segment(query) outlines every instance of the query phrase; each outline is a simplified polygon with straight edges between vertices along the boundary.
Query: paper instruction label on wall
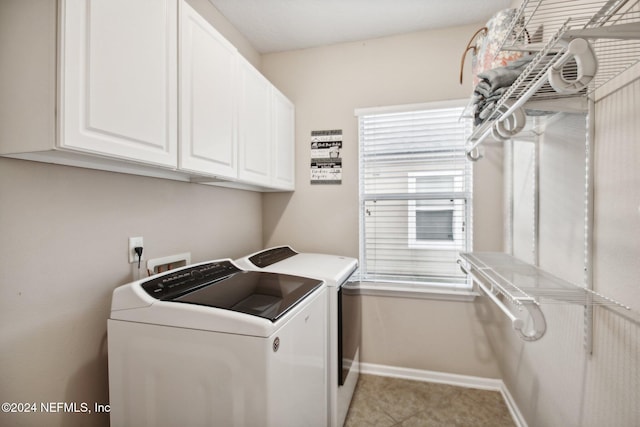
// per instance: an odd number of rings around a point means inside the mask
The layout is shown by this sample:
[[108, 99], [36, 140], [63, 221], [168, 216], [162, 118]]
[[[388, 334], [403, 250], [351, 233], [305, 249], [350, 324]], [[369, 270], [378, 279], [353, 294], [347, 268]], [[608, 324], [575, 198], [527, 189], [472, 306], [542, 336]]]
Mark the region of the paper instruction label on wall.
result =
[[342, 159], [341, 155], [342, 145], [342, 130], [320, 130], [311, 132], [311, 152], [310, 175], [311, 184], [341, 184], [342, 180]]

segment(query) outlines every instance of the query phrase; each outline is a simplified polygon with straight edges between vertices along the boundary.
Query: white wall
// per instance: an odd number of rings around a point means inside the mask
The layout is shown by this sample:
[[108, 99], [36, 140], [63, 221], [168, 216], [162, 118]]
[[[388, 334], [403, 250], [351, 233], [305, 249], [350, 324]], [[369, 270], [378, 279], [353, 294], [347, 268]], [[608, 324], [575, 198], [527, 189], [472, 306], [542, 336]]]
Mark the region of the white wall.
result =
[[[542, 303], [542, 309], [547, 320], [547, 334], [540, 340], [528, 344], [517, 339], [502, 314], [487, 305], [493, 320], [484, 324], [495, 354], [499, 361], [501, 374], [530, 427], [640, 426], [640, 413], [637, 406], [640, 396], [640, 288], [637, 283], [640, 272], [640, 175], [637, 168], [640, 163], [640, 149], [637, 142], [640, 128], [637, 118], [640, 111], [640, 78], [632, 81], [598, 100], [595, 106], [594, 190], [595, 196], [593, 238], [594, 290], [630, 306], [634, 310], [626, 314], [603, 307], [595, 307], [593, 326], [593, 354], [589, 354], [584, 348], [585, 326], [584, 308], [579, 305]], [[583, 281], [583, 231], [584, 121], [575, 116], [561, 116], [542, 139], [540, 169], [540, 265], [552, 273], [578, 284]]]
[[[128, 236], [144, 236], [146, 257], [152, 258], [190, 251], [194, 262], [224, 257], [236, 257], [262, 249], [262, 196], [258, 193], [17, 160], [0, 158], [0, 402], [36, 402], [39, 410], [39, 402], [109, 403], [106, 340], [106, 326], [113, 288], [137, 278], [137, 270], [127, 263]], [[63, 413], [12, 414], [0, 412], [0, 426], [57, 426], [109, 426], [108, 415]], [[254, 64], [259, 65], [259, 54], [228, 25], [220, 25], [220, 16], [207, 0], [191, 0], [194, 6], [217, 26]], [[29, 73], [30, 54], [23, 49], [28, 40], [3, 40], [0, 47], [14, 49], [22, 59], [13, 63], [12, 71], [23, 60], [25, 65], [24, 73]], [[5, 95], [12, 84], [0, 69], [0, 87]], [[27, 14], [22, 17], [26, 29], [32, 19], [48, 19]], [[50, 75], [43, 84], [52, 88], [56, 76]], [[45, 8], [54, 14], [56, 8]], [[2, 19], [17, 19], [6, 15]]]
[[[471, 83], [458, 84], [460, 54], [477, 26], [459, 27], [267, 55], [262, 58], [262, 72], [296, 104], [296, 191], [292, 194], [266, 194], [263, 199], [264, 241], [267, 246], [289, 244], [298, 250], [358, 256], [358, 136], [355, 108], [417, 103], [467, 98], [471, 91]], [[471, 303], [363, 296], [363, 338], [362, 357], [365, 362], [496, 378], [499, 374]], [[502, 244], [502, 146], [489, 146], [484, 160], [477, 163], [474, 172], [474, 212], [475, 216], [474, 243], [477, 250], [501, 250]], [[343, 129], [343, 179], [341, 185], [311, 185], [309, 181], [310, 143], [311, 130]]]

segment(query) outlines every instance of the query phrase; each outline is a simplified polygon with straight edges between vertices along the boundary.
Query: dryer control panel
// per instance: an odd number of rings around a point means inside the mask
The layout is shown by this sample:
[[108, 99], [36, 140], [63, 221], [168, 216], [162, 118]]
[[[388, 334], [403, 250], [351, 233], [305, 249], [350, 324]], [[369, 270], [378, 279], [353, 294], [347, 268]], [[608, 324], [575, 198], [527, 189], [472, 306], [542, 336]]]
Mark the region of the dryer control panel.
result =
[[264, 268], [283, 260], [291, 257], [298, 254], [294, 250], [287, 246], [280, 247], [269, 249], [256, 254], [250, 257], [249, 261], [259, 268]]

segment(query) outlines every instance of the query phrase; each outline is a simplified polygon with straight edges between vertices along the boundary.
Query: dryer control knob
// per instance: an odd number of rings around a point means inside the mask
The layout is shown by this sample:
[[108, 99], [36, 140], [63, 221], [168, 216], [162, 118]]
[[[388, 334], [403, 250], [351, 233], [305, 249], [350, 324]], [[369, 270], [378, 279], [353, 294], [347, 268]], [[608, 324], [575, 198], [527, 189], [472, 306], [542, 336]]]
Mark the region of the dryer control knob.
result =
[[273, 342], [273, 351], [276, 352], [278, 351], [280, 345], [280, 341], [279, 337], [276, 337]]

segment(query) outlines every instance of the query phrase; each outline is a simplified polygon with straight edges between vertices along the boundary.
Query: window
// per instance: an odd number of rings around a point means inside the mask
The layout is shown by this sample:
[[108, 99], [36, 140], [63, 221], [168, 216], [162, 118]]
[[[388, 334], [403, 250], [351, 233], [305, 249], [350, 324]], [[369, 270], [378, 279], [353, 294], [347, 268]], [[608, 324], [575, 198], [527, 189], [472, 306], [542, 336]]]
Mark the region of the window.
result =
[[449, 102], [415, 106], [358, 110], [360, 149], [360, 272], [362, 281], [381, 282], [407, 285], [469, 289], [469, 284], [456, 263], [459, 252], [471, 251], [471, 218], [472, 176], [471, 163], [465, 157], [465, 144], [471, 130], [469, 120], [459, 120], [465, 105], [458, 102]]
[[[410, 173], [408, 183], [408, 197], [413, 193], [424, 194], [431, 192], [443, 194], [433, 194], [430, 199], [409, 200], [408, 219], [409, 247], [427, 249], [455, 249], [457, 243], [465, 239], [464, 234], [466, 226], [465, 210], [466, 198], [464, 191], [465, 177], [463, 171], [453, 170], [449, 171]], [[446, 198], [451, 196], [455, 191], [458, 198]], [[445, 198], [436, 198], [440, 195]]]

